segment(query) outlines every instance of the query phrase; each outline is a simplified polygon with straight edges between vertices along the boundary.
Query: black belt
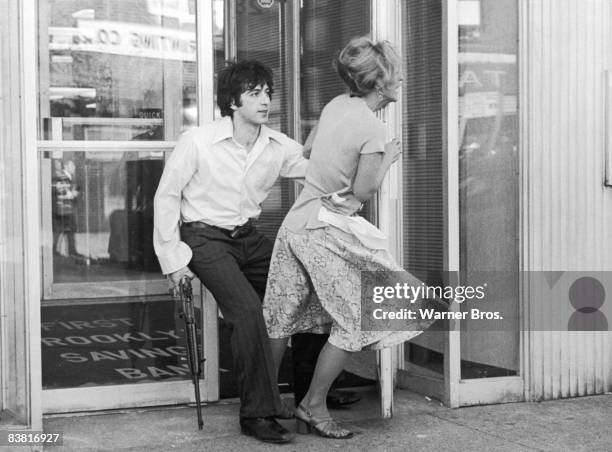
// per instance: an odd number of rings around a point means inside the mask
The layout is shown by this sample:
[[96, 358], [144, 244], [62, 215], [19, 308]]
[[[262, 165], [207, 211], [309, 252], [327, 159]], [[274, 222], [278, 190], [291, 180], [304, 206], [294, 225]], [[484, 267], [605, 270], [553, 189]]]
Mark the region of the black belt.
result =
[[203, 222], [195, 222], [183, 223], [182, 226], [192, 228], [203, 228], [201, 229], [211, 228], [217, 230], [221, 232], [225, 235], [233, 239], [238, 239], [248, 235], [255, 229], [252, 219], [250, 219], [242, 225], [234, 227], [233, 229], [227, 229], [216, 226], [210, 225]]

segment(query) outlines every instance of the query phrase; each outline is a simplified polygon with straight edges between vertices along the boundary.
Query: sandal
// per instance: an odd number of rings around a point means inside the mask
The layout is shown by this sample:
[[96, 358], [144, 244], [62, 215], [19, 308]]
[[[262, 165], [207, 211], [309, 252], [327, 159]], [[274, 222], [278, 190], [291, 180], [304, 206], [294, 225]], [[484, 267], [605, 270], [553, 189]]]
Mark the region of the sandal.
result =
[[332, 417], [320, 418], [315, 418], [310, 411], [301, 404], [296, 408], [295, 413], [297, 428], [297, 433], [304, 434], [313, 432], [322, 437], [338, 439], [347, 439], [352, 437], [354, 433], [352, 431], [342, 428]]

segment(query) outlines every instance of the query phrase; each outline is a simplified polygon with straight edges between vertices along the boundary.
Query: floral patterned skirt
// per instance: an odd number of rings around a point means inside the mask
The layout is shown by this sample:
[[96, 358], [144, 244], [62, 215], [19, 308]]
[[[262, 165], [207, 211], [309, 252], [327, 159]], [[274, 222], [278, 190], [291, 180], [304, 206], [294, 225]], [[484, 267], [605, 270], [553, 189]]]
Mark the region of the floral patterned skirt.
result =
[[284, 227], [279, 230], [272, 257], [263, 307], [268, 333], [271, 338], [284, 338], [299, 332], [330, 333], [329, 342], [338, 348], [349, 351], [359, 351], [365, 348], [380, 348], [395, 345], [419, 335], [426, 326], [423, 321], [415, 321], [414, 325], [406, 324], [401, 331], [361, 331], [361, 271], [382, 271], [403, 272], [415, 286], [421, 284], [419, 280], [403, 270], [386, 250], [375, 250], [365, 247], [355, 236], [331, 226], [298, 233], [293, 232]]

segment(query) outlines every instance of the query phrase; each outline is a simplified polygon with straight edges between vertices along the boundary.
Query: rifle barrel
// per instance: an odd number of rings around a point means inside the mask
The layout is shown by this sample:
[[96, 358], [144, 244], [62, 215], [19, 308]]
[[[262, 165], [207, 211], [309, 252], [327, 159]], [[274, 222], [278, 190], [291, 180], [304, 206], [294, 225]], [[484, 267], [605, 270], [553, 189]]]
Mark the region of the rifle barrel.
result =
[[198, 425], [200, 431], [203, 427], [203, 423], [201, 407], [201, 399], [199, 381], [202, 371], [202, 363], [204, 359], [200, 357], [197, 336], [191, 283], [188, 278], [183, 278], [180, 282], [179, 289], [183, 310], [183, 315], [185, 323], [185, 331], [187, 342], [187, 352], [188, 362], [195, 394]]

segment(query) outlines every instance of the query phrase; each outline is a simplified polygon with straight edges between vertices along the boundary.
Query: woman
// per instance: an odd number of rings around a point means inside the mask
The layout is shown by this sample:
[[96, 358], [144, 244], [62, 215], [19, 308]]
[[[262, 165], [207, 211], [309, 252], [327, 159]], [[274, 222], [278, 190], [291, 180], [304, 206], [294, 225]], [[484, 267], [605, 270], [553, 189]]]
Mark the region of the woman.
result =
[[[324, 437], [349, 438], [354, 433], [339, 426], [330, 416], [325, 403], [327, 393], [333, 381], [342, 370], [351, 352], [359, 351], [366, 346], [375, 348], [399, 343], [418, 335], [421, 330], [395, 332], [383, 331], [361, 331], [360, 280], [362, 270], [383, 271], [402, 271], [385, 249], [386, 241], [379, 231], [360, 217], [342, 216], [323, 207], [322, 199], [332, 195], [336, 202], [342, 202], [337, 195], [349, 192], [362, 203], [375, 195], [387, 170], [402, 152], [398, 139], [386, 143], [386, 127], [373, 113], [397, 99], [397, 92], [401, 82], [399, 57], [389, 43], [372, 41], [362, 37], [353, 39], [341, 52], [335, 63], [336, 70], [350, 90], [350, 94], [340, 95], [324, 107], [315, 133], [304, 189], [280, 228], [275, 245], [269, 273], [263, 309], [271, 342], [277, 371], [290, 335], [300, 332], [330, 332], [330, 337], [320, 353], [309, 390], [295, 411], [299, 432], [312, 431]], [[420, 281], [408, 274], [406, 282], [418, 285]]]

